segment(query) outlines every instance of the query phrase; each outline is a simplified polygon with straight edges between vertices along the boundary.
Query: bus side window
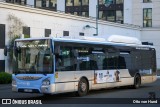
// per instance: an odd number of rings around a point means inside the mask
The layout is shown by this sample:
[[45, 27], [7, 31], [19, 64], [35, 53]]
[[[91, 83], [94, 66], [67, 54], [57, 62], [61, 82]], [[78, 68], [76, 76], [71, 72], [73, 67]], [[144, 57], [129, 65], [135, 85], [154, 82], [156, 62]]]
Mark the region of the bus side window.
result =
[[56, 64], [56, 69], [55, 67], [56, 71], [75, 71], [76, 69], [77, 61], [75, 59], [77, 58], [73, 55], [75, 54], [72, 46], [61, 45], [57, 45], [55, 50], [55, 54], [56, 60], [55, 58]]
[[89, 70], [92, 68], [90, 67], [91, 57], [90, 59], [91, 54], [89, 52], [89, 48], [85, 46], [81, 46], [83, 47], [76, 47], [78, 51], [78, 55], [77, 58], [79, 66], [79, 70]]
[[108, 52], [107, 55], [107, 61], [106, 59], [107, 65], [107, 69], [118, 69], [118, 59], [119, 53], [117, 52]]
[[103, 61], [103, 70], [106, 70], [108, 68], [107, 64], [108, 66], [107, 58], [104, 58]]
[[91, 70], [98, 70], [98, 66], [96, 61], [92, 60], [90, 60], [90, 64]]

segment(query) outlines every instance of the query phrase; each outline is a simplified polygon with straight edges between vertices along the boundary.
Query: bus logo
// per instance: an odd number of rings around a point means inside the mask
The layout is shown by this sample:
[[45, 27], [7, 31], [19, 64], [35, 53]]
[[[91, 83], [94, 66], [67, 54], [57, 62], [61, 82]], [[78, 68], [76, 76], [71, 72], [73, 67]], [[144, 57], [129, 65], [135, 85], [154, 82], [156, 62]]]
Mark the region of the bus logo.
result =
[[42, 78], [43, 77], [39, 77], [35, 76], [37, 77], [33, 76], [17, 76], [18, 79], [23, 80], [37, 80]]
[[2, 104], [11, 104], [11, 99], [2, 99]]

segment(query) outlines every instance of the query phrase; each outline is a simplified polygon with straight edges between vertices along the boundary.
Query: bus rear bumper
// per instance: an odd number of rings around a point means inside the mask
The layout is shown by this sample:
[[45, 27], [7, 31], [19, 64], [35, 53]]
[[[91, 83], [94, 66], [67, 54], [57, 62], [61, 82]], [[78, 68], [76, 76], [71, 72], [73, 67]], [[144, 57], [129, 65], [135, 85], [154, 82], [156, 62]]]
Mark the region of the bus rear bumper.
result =
[[41, 86], [41, 93], [43, 93], [52, 94], [56, 92], [55, 88], [55, 84], [52, 84], [48, 86]]

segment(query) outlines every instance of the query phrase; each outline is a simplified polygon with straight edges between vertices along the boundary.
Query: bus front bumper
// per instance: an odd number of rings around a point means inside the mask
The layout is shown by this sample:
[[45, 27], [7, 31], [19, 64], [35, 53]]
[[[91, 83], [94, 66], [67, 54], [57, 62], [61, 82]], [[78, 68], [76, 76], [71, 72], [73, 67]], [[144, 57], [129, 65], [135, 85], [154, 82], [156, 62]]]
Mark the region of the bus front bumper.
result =
[[[42, 93], [46, 94], [44, 93], [49, 94], [54, 94], [56, 92], [55, 88], [55, 84], [50, 84], [52, 85], [44, 86], [43, 85], [39, 88], [41, 89], [34, 89], [34, 86], [32, 89], [31, 87], [27, 88], [28, 87], [22, 88], [18, 88], [17, 85], [12, 85], [12, 91], [14, 92], [27, 92], [25, 91], [26, 89], [33, 90], [40, 90], [35, 92], [38, 93], [36, 92]], [[36, 91], [29, 91], [33, 93]], [[24, 91], [22, 91], [22, 90], [23, 90]]]
[[51, 94], [56, 92], [55, 88], [55, 84], [50, 84], [52, 85], [45, 86], [41, 86], [41, 93], [44, 93]]

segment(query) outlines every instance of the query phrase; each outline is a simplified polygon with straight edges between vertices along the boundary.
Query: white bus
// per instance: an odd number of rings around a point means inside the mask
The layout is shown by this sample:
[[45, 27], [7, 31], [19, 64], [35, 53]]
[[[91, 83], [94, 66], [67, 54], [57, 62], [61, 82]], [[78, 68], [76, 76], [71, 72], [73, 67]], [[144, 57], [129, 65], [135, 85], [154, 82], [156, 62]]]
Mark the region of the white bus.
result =
[[46, 38], [40, 38], [32, 39], [34, 38], [17, 39], [15, 40], [14, 49], [14, 67], [12, 77], [12, 90], [18, 92], [27, 92], [49, 94], [54, 94], [68, 92], [77, 92], [79, 96], [83, 96], [87, 94], [89, 90], [96, 89], [115, 87], [124, 86], [132, 86], [135, 88], [139, 88], [141, 84], [150, 83], [156, 81], [156, 55], [155, 48], [150, 45], [143, 45], [137, 40], [133, 38], [126, 39], [121, 36], [119, 39], [112, 37], [108, 41], [96, 40], [79, 40], [75, 39], [53, 38], [50, 37]]

